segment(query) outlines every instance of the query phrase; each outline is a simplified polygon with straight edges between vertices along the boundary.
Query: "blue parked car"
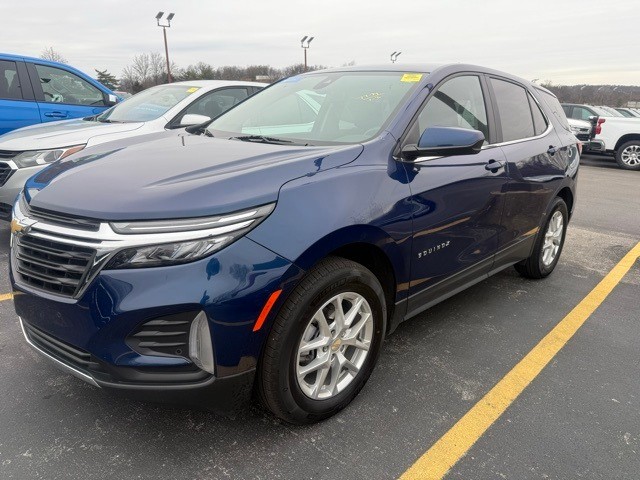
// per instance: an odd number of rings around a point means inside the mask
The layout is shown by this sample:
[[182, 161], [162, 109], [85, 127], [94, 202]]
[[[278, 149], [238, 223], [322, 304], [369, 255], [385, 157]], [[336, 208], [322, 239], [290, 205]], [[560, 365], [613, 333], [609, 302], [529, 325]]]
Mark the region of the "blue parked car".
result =
[[115, 104], [119, 99], [112, 91], [85, 74], [65, 64], [41, 59], [0, 53], [0, 134], [22, 127], [39, 123], [94, 115]]
[[318, 71], [286, 79], [245, 100], [207, 125], [188, 128], [183, 136], [165, 133], [93, 146], [53, 164], [29, 180], [13, 209], [11, 271], [15, 307], [28, 343], [59, 366], [95, 386], [127, 392], [144, 398], [221, 408], [240, 403], [254, 392], [268, 409], [290, 423], [307, 423], [324, 419], [346, 406], [359, 393], [375, 365], [385, 337], [401, 322], [512, 264], [526, 278], [544, 278], [557, 266], [575, 200], [580, 147], [555, 96], [541, 87], [504, 73], [470, 65], [389, 66]]

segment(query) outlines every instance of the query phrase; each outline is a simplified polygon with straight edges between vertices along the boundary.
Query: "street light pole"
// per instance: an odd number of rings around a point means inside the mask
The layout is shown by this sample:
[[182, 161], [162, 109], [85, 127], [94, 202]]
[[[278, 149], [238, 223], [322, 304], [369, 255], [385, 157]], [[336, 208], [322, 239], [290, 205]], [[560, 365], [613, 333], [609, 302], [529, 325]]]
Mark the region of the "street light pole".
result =
[[307, 50], [309, 47], [309, 45], [314, 38], [315, 37], [311, 37], [305, 36], [301, 39], [301, 47], [303, 48], [304, 52], [304, 71], [306, 72], [308, 67], [307, 62]]
[[157, 25], [163, 28], [163, 34], [164, 40], [166, 61], [167, 71], [167, 82], [171, 84], [172, 78], [171, 80], [170, 63], [169, 58], [167, 36], [166, 29], [171, 27], [171, 21], [176, 14], [170, 12], [166, 18], [166, 24], [161, 24], [160, 21], [165, 13], [161, 11], [156, 15]]
[[390, 58], [392, 62], [392, 63], [396, 63], [395, 62], [400, 54], [403, 53], [400, 51], [393, 51], [395, 52], [391, 53]]

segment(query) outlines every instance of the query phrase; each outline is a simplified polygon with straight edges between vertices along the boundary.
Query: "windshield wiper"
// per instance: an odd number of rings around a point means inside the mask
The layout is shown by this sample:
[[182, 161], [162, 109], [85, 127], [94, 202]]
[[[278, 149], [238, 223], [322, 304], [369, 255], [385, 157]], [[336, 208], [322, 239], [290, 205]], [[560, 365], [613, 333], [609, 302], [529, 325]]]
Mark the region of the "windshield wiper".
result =
[[293, 143], [293, 141], [271, 137], [259, 135], [247, 135], [245, 136], [240, 136], [230, 137], [229, 139], [244, 141], [253, 142], [263, 143], [280, 144], [289, 144]]

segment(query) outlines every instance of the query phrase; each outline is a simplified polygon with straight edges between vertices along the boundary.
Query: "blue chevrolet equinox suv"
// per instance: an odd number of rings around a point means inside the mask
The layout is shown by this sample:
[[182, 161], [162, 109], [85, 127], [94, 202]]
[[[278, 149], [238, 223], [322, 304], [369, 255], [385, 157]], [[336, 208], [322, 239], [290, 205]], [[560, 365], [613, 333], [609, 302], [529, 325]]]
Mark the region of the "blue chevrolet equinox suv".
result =
[[95, 386], [125, 392], [140, 398], [228, 410], [254, 395], [277, 416], [291, 423], [307, 423], [327, 418], [346, 406], [362, 389], [378, 359], [384, 339], [402, 321], [512, 265], [526, 278], [544, 278], [552, 272], [558, 261], [573, 208], [580, 151], [556, 96], [539, 86], [498, 71], [461, 64], [340, 68], [286, 78], [244, 101], [217, 119], [179, 134], [168, 132], [96, 146], [56, 162], [29, 180], [13, 208], [11, 271], [15, 306], [27, 343], [60, 367]]

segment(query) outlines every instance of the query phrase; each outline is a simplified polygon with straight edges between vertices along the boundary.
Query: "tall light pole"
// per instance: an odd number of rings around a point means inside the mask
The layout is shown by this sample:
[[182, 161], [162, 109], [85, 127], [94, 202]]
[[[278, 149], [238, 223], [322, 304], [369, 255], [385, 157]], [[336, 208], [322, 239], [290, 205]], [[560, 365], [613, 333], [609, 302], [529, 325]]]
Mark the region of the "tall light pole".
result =
[[172, 78], [171, 80], [170, 64], [168, 51], [168, 47], [166, 29], [170, 28], [170, 24], [175, 15], [174, 13], [169, 13], [166, 18], [166, 24], [161, 24], [160, 21], [165, 13], [161, 11], [156, 15], [157, 25], [163, 28], [163, 32], [165, 49], [166, 60], [167, 70], [167, 82], [171, 84]]
[[402, 52], [400, 51], [393, 51], [395, 52], [391, 53], [390, 58], [392, 63], [395, 63], [398, 57]]
[[312, 35], [312, 37], [304, 36], [301, 40], [301, 47], [303, 48], [304, 52], [304, 70], [306, 73], [307, 69], [307, 50], [309, 47], [309, 45], [314, 38]]

